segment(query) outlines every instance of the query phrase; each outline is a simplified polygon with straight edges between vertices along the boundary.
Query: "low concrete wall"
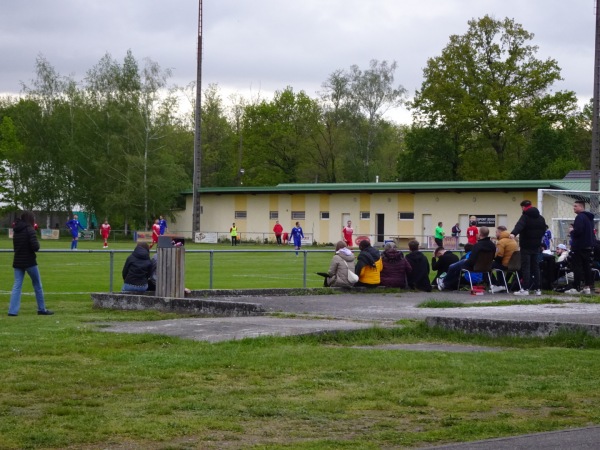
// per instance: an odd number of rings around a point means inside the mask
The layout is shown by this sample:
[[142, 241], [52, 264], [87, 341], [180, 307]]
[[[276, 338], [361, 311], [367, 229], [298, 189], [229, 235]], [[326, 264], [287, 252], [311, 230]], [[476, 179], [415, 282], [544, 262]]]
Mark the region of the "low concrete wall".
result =
[[586, 331], [592, 336], [596, 337], [600, 336], [600, 326], [591, 324], [544, 322], [505, 320], [467, 318], [439, 317], [427, 317], [425, 321], [428, 327], [440, 327], [449, 330], [453, 330], [462, 331], [469, 334], [481, 334], [494, 337], [505, 336], [528, 337], [546, 337], [555, 334], [560, 330], [571, 331]]
[[182, 314], [201, 315], [216, 317], [223, 317], [252, 316], [263, 315], [265, 311], [261, 304], [252, 303], [211, 300], [191, 297], [185, 298], [158, 297], [148, 293], [132, 294], [126, 293], [91, 293], [94, 308], [126, 310], [155, 310], [163, 312], [174, 312]]

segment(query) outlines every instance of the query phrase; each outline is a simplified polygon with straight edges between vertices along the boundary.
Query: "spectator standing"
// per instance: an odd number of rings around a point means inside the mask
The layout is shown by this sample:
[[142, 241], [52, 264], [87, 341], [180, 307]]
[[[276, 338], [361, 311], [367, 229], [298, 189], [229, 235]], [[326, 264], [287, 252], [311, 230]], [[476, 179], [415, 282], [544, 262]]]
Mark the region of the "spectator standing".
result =
[[105, 218], [104, 222], [100, 227], [100, 232], [104, 242], [103, 248], [108, 248], [108, 241], [111, 229], [111, 227], [106, 218]]
[[290, 234], [296, 250], [296, 256], [298, 256], [298, 251], [301, 247], [302, 239], [304, 236], [302, 228], [299, 223], [300, 222], [296, 222], [294, 227], [292, 229]]
[[[571, 234], [572, 243], [570, 253], [571, 266], [574, 274], [574, 288], [565, 292], [571, 294], [579, 293], [584, 294], [590, 294], [594, 284], [591, 264], [593, 252], [593, 247], [595, 243], [594, 228], [594, 214], [585, 210], [585, 202], [581, 200], [576, 200], [573, 205], [573, 209], [576, 216]], [[583, 281], [583, 289], [580, 288]]]
[[451, 232], [453, 237], [460, 237], [461, 230], [460, 227], [459, 223], [456, 223], [452, 228]]
[[229, 231], [230, 232], [231, 242], [232, 246], [237, 246], [237, 233], [238, 231], [236, 226], [234, 222], [232, 225], [232, 226]]
[[8, 312], [8, 316], [17, 316], [20, 309], [22, 286], [26, 272], [31, 279], [35, 294], [38, 309], [37, 315], [50, 315], [55, 314], [51, 311], [46, 309], [41, 279], [36, 258], [36, 252], [41, 248], [34, 229], [34, 217], [33, 213], [29, 211], [25, 211], [15, 223], [13, 227], [13, 247], [14, 251], [13, 258], [14, 283], [12, 288]]
[[377, 287], [380, 283], [380, 273], [382, 269], [382, 262], [380, 253], [376, 248], [372, 247], [368, 239], [360, 240], [359, 249], [361, 250], [358, 256], [355, 268], [355, 273], [359, 276], [359, 280], [356, 284], [356, 286], [370, 287]]
[[410, 263], [405, 259], [403, 253], [397, 249], [395, 243], [389, 241], [385, 246], [381, 256], [382, 262], [382, 269], [380, 275], [380, 286], [403, 288], [408, 288], [408, 274], [413, 271]]
[[352, 222], [348, 219], [347, 224], [343, 229], [342, 232], [342, 237], [347, 246], [350, 248], [353, 246], [353, 235], [354, 231], [352, 227]]
[[123, 292], [131, 291], [136, 292], [142, 292], [148, 290], [148, 281], [152, 276], [152, 270], [153, 266], [150, 257], [150, 246], [146, 243], [138, 243], [131, 255], [127, 258], [122, 270], [122, 275], [124, 282], [122, 289]]
[[66, 227], [68, 228], [70, 232], [72, 237], [71, 250], [77, 250], [79, 229], [80, 230], [85, 232], [85, 228], [79, 223], [77, 215], [73, 215], [73, 218], [66, 223]]
[[471, 221], [469, 226], [467, 230], [467, 241], [473, 245], [477, 244], [479, 232], [476, 221]]
[[530, 289], [534, 290], [535, 295], [541, 295], [541, 290], [540, 269], [539, 265], [541, 249], [541, 240], [546, 230], [546, 223], [544, 217], [540, 215], [539, 210], [531, 205], [531, 201], [527, 200], [523, 200], [520, 204], [522, 211], [522, 215], [509, 235], [512, 240], [518, 235], [521, 254], [521, 273], [523, 281], [521, 290], [514, 292], [515, 295], [525, 296], [529, 294]]
[[410, 253], [406, 255], [406, 259], [412, 267], [412, 271], [408, 275], [409, 288], [427, 292], [431, 292], [432, 289], [429, 277], [430, 271], [430, 267], [428, 259], [425, 256], [419, 249], [419, 242], [415, 240], [412, 240], [408, 242]]
[[159, 217], [159, 225], [160, 229], [159, 233], [160, 235], [164, 235], [167, 230], [168, 226], [167, 227], [167, 222], [161, 214]]
[[438, 224], [435, 230], [435, 234], [434, 239], [438, 247], [443, 247], [443, 241], [445, 234], [445, 232], [443, 228], [443, 224], [442, 222], [438, 222]]
[[277, 243], [277, 245], [282, 245], [282, 238], [283, 228], [279, 221], [277, 220], [273, 228], [273, 231], [275, 235]]
[[438, 247], [434, 252], [431, 262], [431, 268], [437, 271], [436, 275], [431, 283], [436, 286], [437, 282], [437, 278], [441, 275], [447, 272], [451, 264], [453, 264], [459, 261], [459, 257], [451, 251], [447, 250], [442, 247]]

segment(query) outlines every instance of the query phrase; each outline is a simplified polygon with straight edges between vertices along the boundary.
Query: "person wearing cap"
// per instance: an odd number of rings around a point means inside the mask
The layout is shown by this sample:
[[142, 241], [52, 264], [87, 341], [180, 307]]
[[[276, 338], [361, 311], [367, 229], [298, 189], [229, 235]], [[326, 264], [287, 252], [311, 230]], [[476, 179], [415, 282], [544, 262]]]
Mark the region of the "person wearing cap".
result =
[[558, 263], [562, 263], [562, 262], [567, 260], [569, 254], [569, 250], [565, 244], [559, 244], [556, 249], [556, 262]]

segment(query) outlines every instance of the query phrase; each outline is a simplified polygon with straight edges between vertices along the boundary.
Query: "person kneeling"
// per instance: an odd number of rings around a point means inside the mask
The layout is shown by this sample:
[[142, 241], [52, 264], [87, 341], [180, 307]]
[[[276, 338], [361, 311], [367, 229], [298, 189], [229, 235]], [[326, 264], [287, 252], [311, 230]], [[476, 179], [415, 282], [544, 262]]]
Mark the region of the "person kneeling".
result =
[[150, 256], [149, 245], [146, 243], [138, 243], [131, 255], [127, 258], [122, 270], [122, 275], [124, 282], [122, 289], [123, 292], [145, 292], [148, 288], [148, 281], [152, 274], [152, 263]]

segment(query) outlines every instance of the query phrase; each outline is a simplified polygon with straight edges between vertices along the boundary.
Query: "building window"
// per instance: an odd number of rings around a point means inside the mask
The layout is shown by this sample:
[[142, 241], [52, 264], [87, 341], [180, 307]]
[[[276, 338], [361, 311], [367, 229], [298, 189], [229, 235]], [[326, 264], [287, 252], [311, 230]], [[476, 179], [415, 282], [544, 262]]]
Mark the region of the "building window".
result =
[[330, 215], [329, 211], [322, 211], [321, 210], [320, 215], [321, 220], [328, 220], [330, 219]]
[[278, 211], [270, 211], [269, 216], [270, 220], [278, 220]]
[[414, 220], [414, 212], [399, 212], [398, 215], [398, 220]]
[[247, 217], [247, 211], [235, 211], [235, 219], [246, 219]]
[[366, 211], [361, 211], [360, 214], [360, 220], [370, 220], [370, 212]]
[[305, 220], [305, 211], [292, 211], [291, 215], [291, 219], [294, 220]]

